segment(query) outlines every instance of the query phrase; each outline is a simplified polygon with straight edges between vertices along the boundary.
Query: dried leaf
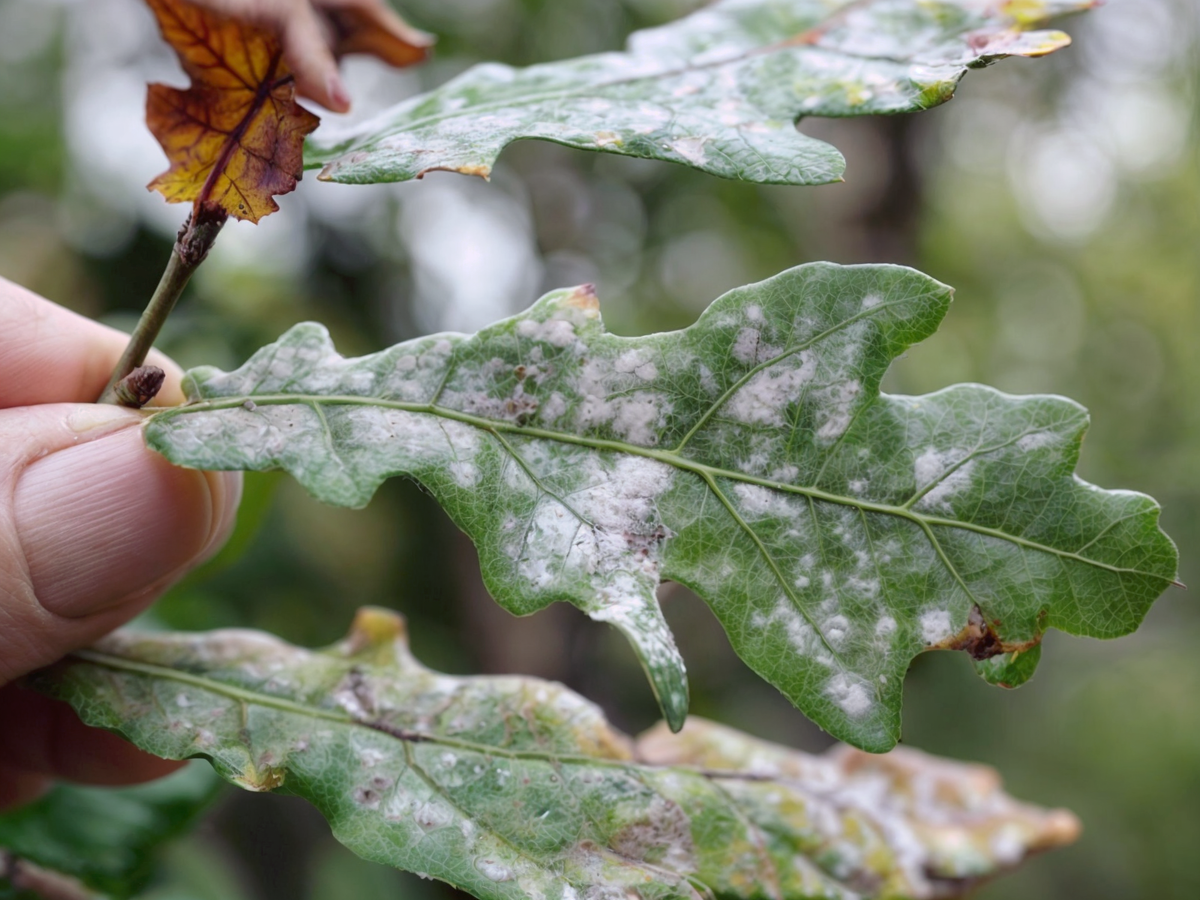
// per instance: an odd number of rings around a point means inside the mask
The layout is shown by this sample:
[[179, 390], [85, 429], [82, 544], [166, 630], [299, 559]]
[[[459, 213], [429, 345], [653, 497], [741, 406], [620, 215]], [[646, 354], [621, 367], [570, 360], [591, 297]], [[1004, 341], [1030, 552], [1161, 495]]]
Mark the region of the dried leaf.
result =
[[868, 750], [885, 751], [898, 741], [904, 676], [914, 656], [929, 649], [963, 649], [991, 682], [1014, 686], [1031, 676], [1047, 628], [1103, 638], [1130, 633], [1175, 575], [1178, 552], [1158, 527], [1159, 506], [1144, 494], [1096, 489], [1073, 474], [1088, 416], [1077, 403], [1051, 396], [1013, 397], [980, 385], [958, 385], [921, 398], [880, 394], [880, 380], [893, 359], [934, 332], [950, 305], [951, 289], [909, 268], [820, 264], [802, 266], [722, 296], [687, 330], [633, 338], [606, 334], [591, 287], [552, 292], [526, 312], [471, 335], [434, 335], [355, 360], [342, 358], [320, 325], [298, 325], [233, 373], [199, 368], [184, 380], [190, 403], [149, 418], [147, 442], [176, 463], [207, 469], [287, 469], [324, 502], [362, 507], [384, 479], [401, 473], [419, 479], [477, 544], [484, 580], [498, 603], [521, 615], [563, 600], [624, 631], [646, 668], [669, 723], [680, 727], [688, 706], [684, 665], [655, 597], [661, 579], [685, 583], [709, 603], [741, 657], [833, 736]]
[[307, 165], [324, 167], [320, 179], [352, 183], [408, 180], [437, 169], [487, 177], [502, 149], [514, 141], [534, 138], [582, 149], [681, 163], [719, 176], [762, 183], [817, 184], [840, 180], [846, 163], [831, 145], [795, 130], [800, 116], [849, 116], [914, 112], [949, 101], [965, 72], [1009, 56], [1040, 57], [1070, 44], [1061, 30], [1035, 30], [1056, 14], [1092, 8], [1099, 0], [719, 0], [676, 22], [632, 35], [627, 50], [553, 62], [519, 69], [495, 63], [478, 65], [435, 90], [404, 101], [351, 132], [324, 136], [309, 143]]
[[302, 173], [303, 138], [317, 127], [320, 119], [297, 104], [292, 76], [283, 61], [280, 43], [270, 32], [180, 0], [147, 0], [157, 19], [164, 39], [175, 49], [192, 83], [186, 91], [155, 83], [149, 87], [146, 122], [171, 161], [171, 168], [147, 185], [171, 202], [193, 202], [197, 211], [203, 207], [254, 222], [278, 209], [273, 197], [294, 190]]
[[816, 758], [696, 719], [676, 738], [660, 728], [633, 742], [610, 726], [596, 707], [560, 685], [524, 677], [454, 677], [431, 672], [409, 654], [402, 620], [383, 610], [362, 610], [347, 640], [323, 652], [298, 649], [264, 633], [233, 631], [193, 634], [120, 633], [41, 676], [39, 687], [71, 702], [88, 723], [115, 730], [150, 752], [171, 758], [208, 757], [222, 777], [251, 790], [280, 790], [309, 799], [327, 817], [337, 838], [365, 858], [449, 882], [486, 900], [640, 897], [654, 900], [771, 897], [779, 900], [952, 897], [1034, 853], [1071, 842], [1079, 830], [1073, 815], [1022, 805], [1002, 793], [996, 773], [903, 750], [875, 758], [843, 748]]

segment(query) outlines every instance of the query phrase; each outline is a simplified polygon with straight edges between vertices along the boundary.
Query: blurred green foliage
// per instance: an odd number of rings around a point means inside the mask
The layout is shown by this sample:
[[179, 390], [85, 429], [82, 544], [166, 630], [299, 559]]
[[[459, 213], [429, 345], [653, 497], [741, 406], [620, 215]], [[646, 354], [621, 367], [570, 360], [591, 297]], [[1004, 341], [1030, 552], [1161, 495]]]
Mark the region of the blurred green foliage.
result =
[[[1182, 547], [1182, 581], [1200, 582], [1193, 548], [1200, 537], [1200, 255], [1200, 8], [1191, 0], [1124, 0], [1067, 23], [1076, 45], [1042, 62], [1011, 62], [966, 79], [955, 102], [915, 118], [802, 122], [805, 132], [831, 138], [848, 156], [847, 183], [818, 188], [766, 188], [721, 181], [665, 164], [613, 159], [530, 142], [508, 150], [490, 184], [443, 173], [406, 186], [343, 187], [306, 180], [263, 225], [227, 227], [161, 342], [181, 363], [233, 366], [298, 320], [325, 321], [345, 354], [358, 355], [431, 330], [474, 328], [529, 304], [543, 289], [595, 281], [611, 329], [628, 334], [685, 326], [720, 292], [810, 260], [908, 262], [959, 290], [944, 329], [893, 367], [886, 388], [916, 394], [959, 381], [981, 381], [1014, 392], [1062, 392], [1090, 407], [1095, 425], [1084, 447], [1081, 475], [1099, 485], [1144, 490], [1164, 503], [1164, 526]], [[1200, 839], [1200, 619], [1187, 592], [1168, 592], [1137, 635], [1111, 644], [1052, 635], [1038, 676], [1016, 693], [990, 687], [971, 674], [968, 659], [942, 652], [917, 659], [907, 687], [905, 741], [932, 752], [995, 764], [1015, 795], [1079, 812], [1084, 838], [980, 893], [985, 900], [1200, 897], [1200, 873], [1190, 856]], [[521, 672], [559, 679], [600, 703], [616, 724], [636, 732], [657, 716], [640, 670], [620, 637], [561, 605], [525, 620], [509, 617], [482, 592], [473, 549], [413, 484], [390, 482], [364, 512], [320, 508], [290, 481], [254, 479], [238, 548], [159, 604], [156, 616], [171, 628], [254, 626], [309, 645], [334, 641], [360, 604], [390, 605], [410, 616], [416, 654], [431, 666], [453, 672]], [[0, 273], [78, 311], [128, 327], [154, 286], [184, 212], [141, 189], [165, 164], [140, 120], [145, 80], [178, 78], [139, 0], [0, 0]], [[364, 864], [335, 846], [321, 820], [291, 799], [229, 794], [198, 831], [170, 853], [148, 898], [277, 900], [449, 896], [447, 888]], [[347, 76], [362, 116], [486, 59], [522, 64], [618, 47], [628, 31], [669, 20], [695, 6], [695, 0], [408, 0], [406, 15], [442, 36], [436, 61], [420, 70], [394, 74], [352, 59]], [[702, 602], [676, 589], [663, 602], [692, 674], [693, 712], [813, 751], [827, 739], [737, 660]]]

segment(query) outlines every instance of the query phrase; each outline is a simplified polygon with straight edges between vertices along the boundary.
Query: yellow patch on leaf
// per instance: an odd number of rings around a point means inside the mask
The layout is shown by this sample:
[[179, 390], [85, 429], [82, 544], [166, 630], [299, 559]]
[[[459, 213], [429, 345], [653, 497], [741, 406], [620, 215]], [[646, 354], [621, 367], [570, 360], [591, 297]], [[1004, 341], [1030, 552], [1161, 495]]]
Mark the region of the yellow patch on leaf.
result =
[[148, 126], [165, 151], [172, 166], [147, 186], [158, 191], [170, 202], [193, 202], [197, 211], [204, 207], [254, 222], [279, 209], [272, 197], [294, 190], [302, 173], [303, 138], [318, 126], [319, 118], [296, 104], [293, 77], [283, 62], [281, 44], [270, 32], [208, 11], [183, 0], [147, 0], [159, 23], [164, 39], [173, 47], [192, 83], [186, 91], [155, 83], [149, 87], [146, 117]]

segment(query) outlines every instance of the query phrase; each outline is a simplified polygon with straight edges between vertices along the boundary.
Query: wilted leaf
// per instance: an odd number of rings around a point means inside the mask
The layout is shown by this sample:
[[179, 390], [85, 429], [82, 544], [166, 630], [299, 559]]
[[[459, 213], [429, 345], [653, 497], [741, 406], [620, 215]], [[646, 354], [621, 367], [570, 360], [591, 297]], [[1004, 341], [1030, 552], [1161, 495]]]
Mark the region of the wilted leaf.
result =
[[42, 676], [41, 687], [72, 703], [88, 723], [115, 730], [150, 752], [171, 758], [206, 757], [226, 779], [252, 790], [279, 790], [310, 799], [327, 818], [337, 839], [365, 858], [447, 881], [487, 900], [624, 896], [651, 898], [924, 898], [957, 896], [977, 880], [1017, 864], [1030, 853], [1071, 842], [1079, 829], [1071, 814], [1024, 806], [1001, 793], [996, 773], [903, 750], [876, 759], [843, 748], [815, 758], [697, 720], [677, 738], [660, 728], [634, 743], [611, 727], [594, 706], [560, 685], [524, 677], [450, 677], [424, 668], [410, 656], [400, 618], [380, 610], [362, 610], [348, 639], [323, 653], [298, 649], [262, 633], [119, 634]]
[[193, 202], [196, 208], [219, 209], [232, 216], [254, 222], [279, 209], [272, 197], [294, 190], [302, 172], [303, 137], [315, 129], [320, 119], [296, 104], [293, 79], [284, 62], [279, 41], [267, 31], [196, 6], [183, 0], [147, 0], [159, 23], [164, 39], [175, 49], [192, 84], [186, 91], [155, 83], [150, 86], [147, 101], [147, 125], [163, 147], [172, 167], [147, 185], [171, 202]]
[[878, 383], [893, 358], [934, 332], [951, 302], [949, 288], [902, 267], [812, 264], [728, 293], [684, 331], [633, 338], [606, 335], [591, 288], [555, 291], [524, 313], [469, 336], [437, 334], [353, 361], [340, 357], [321, 325], [300, 324], [233, 373], [200, 368], [187, 376], [188, 405], [156, 413], [147, 424], [147, 442], [176, 463], [208, 469], [286, 469], [322, 501], [362, 507], [385, 478], [404, 473], [422, 482], [477, 544], [485, 584], [503, 606], [523, 615], [563, 599], [625, 631], [645, 665], [670, 723], [681, 725], [687, 702], [682, 662], [657, 604], [655, 590], [662, 578], [684, 583], [709, 603], [742, 658], [834, 736], [866, 749], [887, 750], [898, 740], [903, 677], [914, 655], [931, 648], [959, 648], [984, 661], [987, 679], [1015, 686], [1029, 676], [1045, 629], [1107, 638], [1132, 631], [1175, 573], [1176, 549], [1157, 526], [1159, 507], [1145, 495], [1099, 490], [1072, 474], [1088, 417], [1076, 403], [1052, 396], [1012, 397], [979, 385], [956, 386], [922, 398], [880, 395]]
[[198, 764], [152, 784], [123, 788], [98, 788], [61, 784], [35, 803], [0, 815], [0, 849], [47, 872], [70, 878], [109, 897], [127, 898], [141, 889], [152, 872], [155, 854], [163, 844], [181, 835], [213, 798], [220, 781], [205, 767]]
[[536, 138], [580, 148], [686, 164], [723, 177], [766, 183], [813, 184], [840, 180], [844, 158], [830, 145], [799, 133], [794, 126], [800, 116], [845, 116], [918, 111], [948, 101], [965, 71], [1007, 56], [1042, 56], [1070, 43], [1060, 31], [1028, 31], [1053, 15], [1093, 7], [1098, 0], [722, 0], [674, 24], [633, 34], [627, 50], [516, 69], [493, 63], [477, 66], [432, 92], [402, 102], [351, 133], [319, 138], [309, 144], [307, 164], [325, 166], [320, 179], [356, 183], [408, 180], [437, 169], [487, 176], [503, 147], [518, 139]]

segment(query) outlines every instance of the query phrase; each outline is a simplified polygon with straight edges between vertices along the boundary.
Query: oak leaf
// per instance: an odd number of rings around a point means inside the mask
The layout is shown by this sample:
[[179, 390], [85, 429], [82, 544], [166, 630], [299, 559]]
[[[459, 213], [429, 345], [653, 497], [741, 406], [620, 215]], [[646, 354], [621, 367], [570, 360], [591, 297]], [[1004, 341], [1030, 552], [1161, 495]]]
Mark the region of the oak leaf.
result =
[[279, 209], [272, 197], [294, 190], [302, 172], [303, 138], [317, 127], [320, 119], [297, 104], [293, 77], [284, 62], [281, 44], [273, 34], [256, 26], [214, 13], [182, 0], [146, 0], [157, 19], [164, 38], [176, 52], [192, 83], [186, 91], [159, 84], [149, 85], [146, 122], [170, 159], [171, 168], [147, 185], [171, 202], [193, 202], [198, 213], [204, 207], [254, 222]]

